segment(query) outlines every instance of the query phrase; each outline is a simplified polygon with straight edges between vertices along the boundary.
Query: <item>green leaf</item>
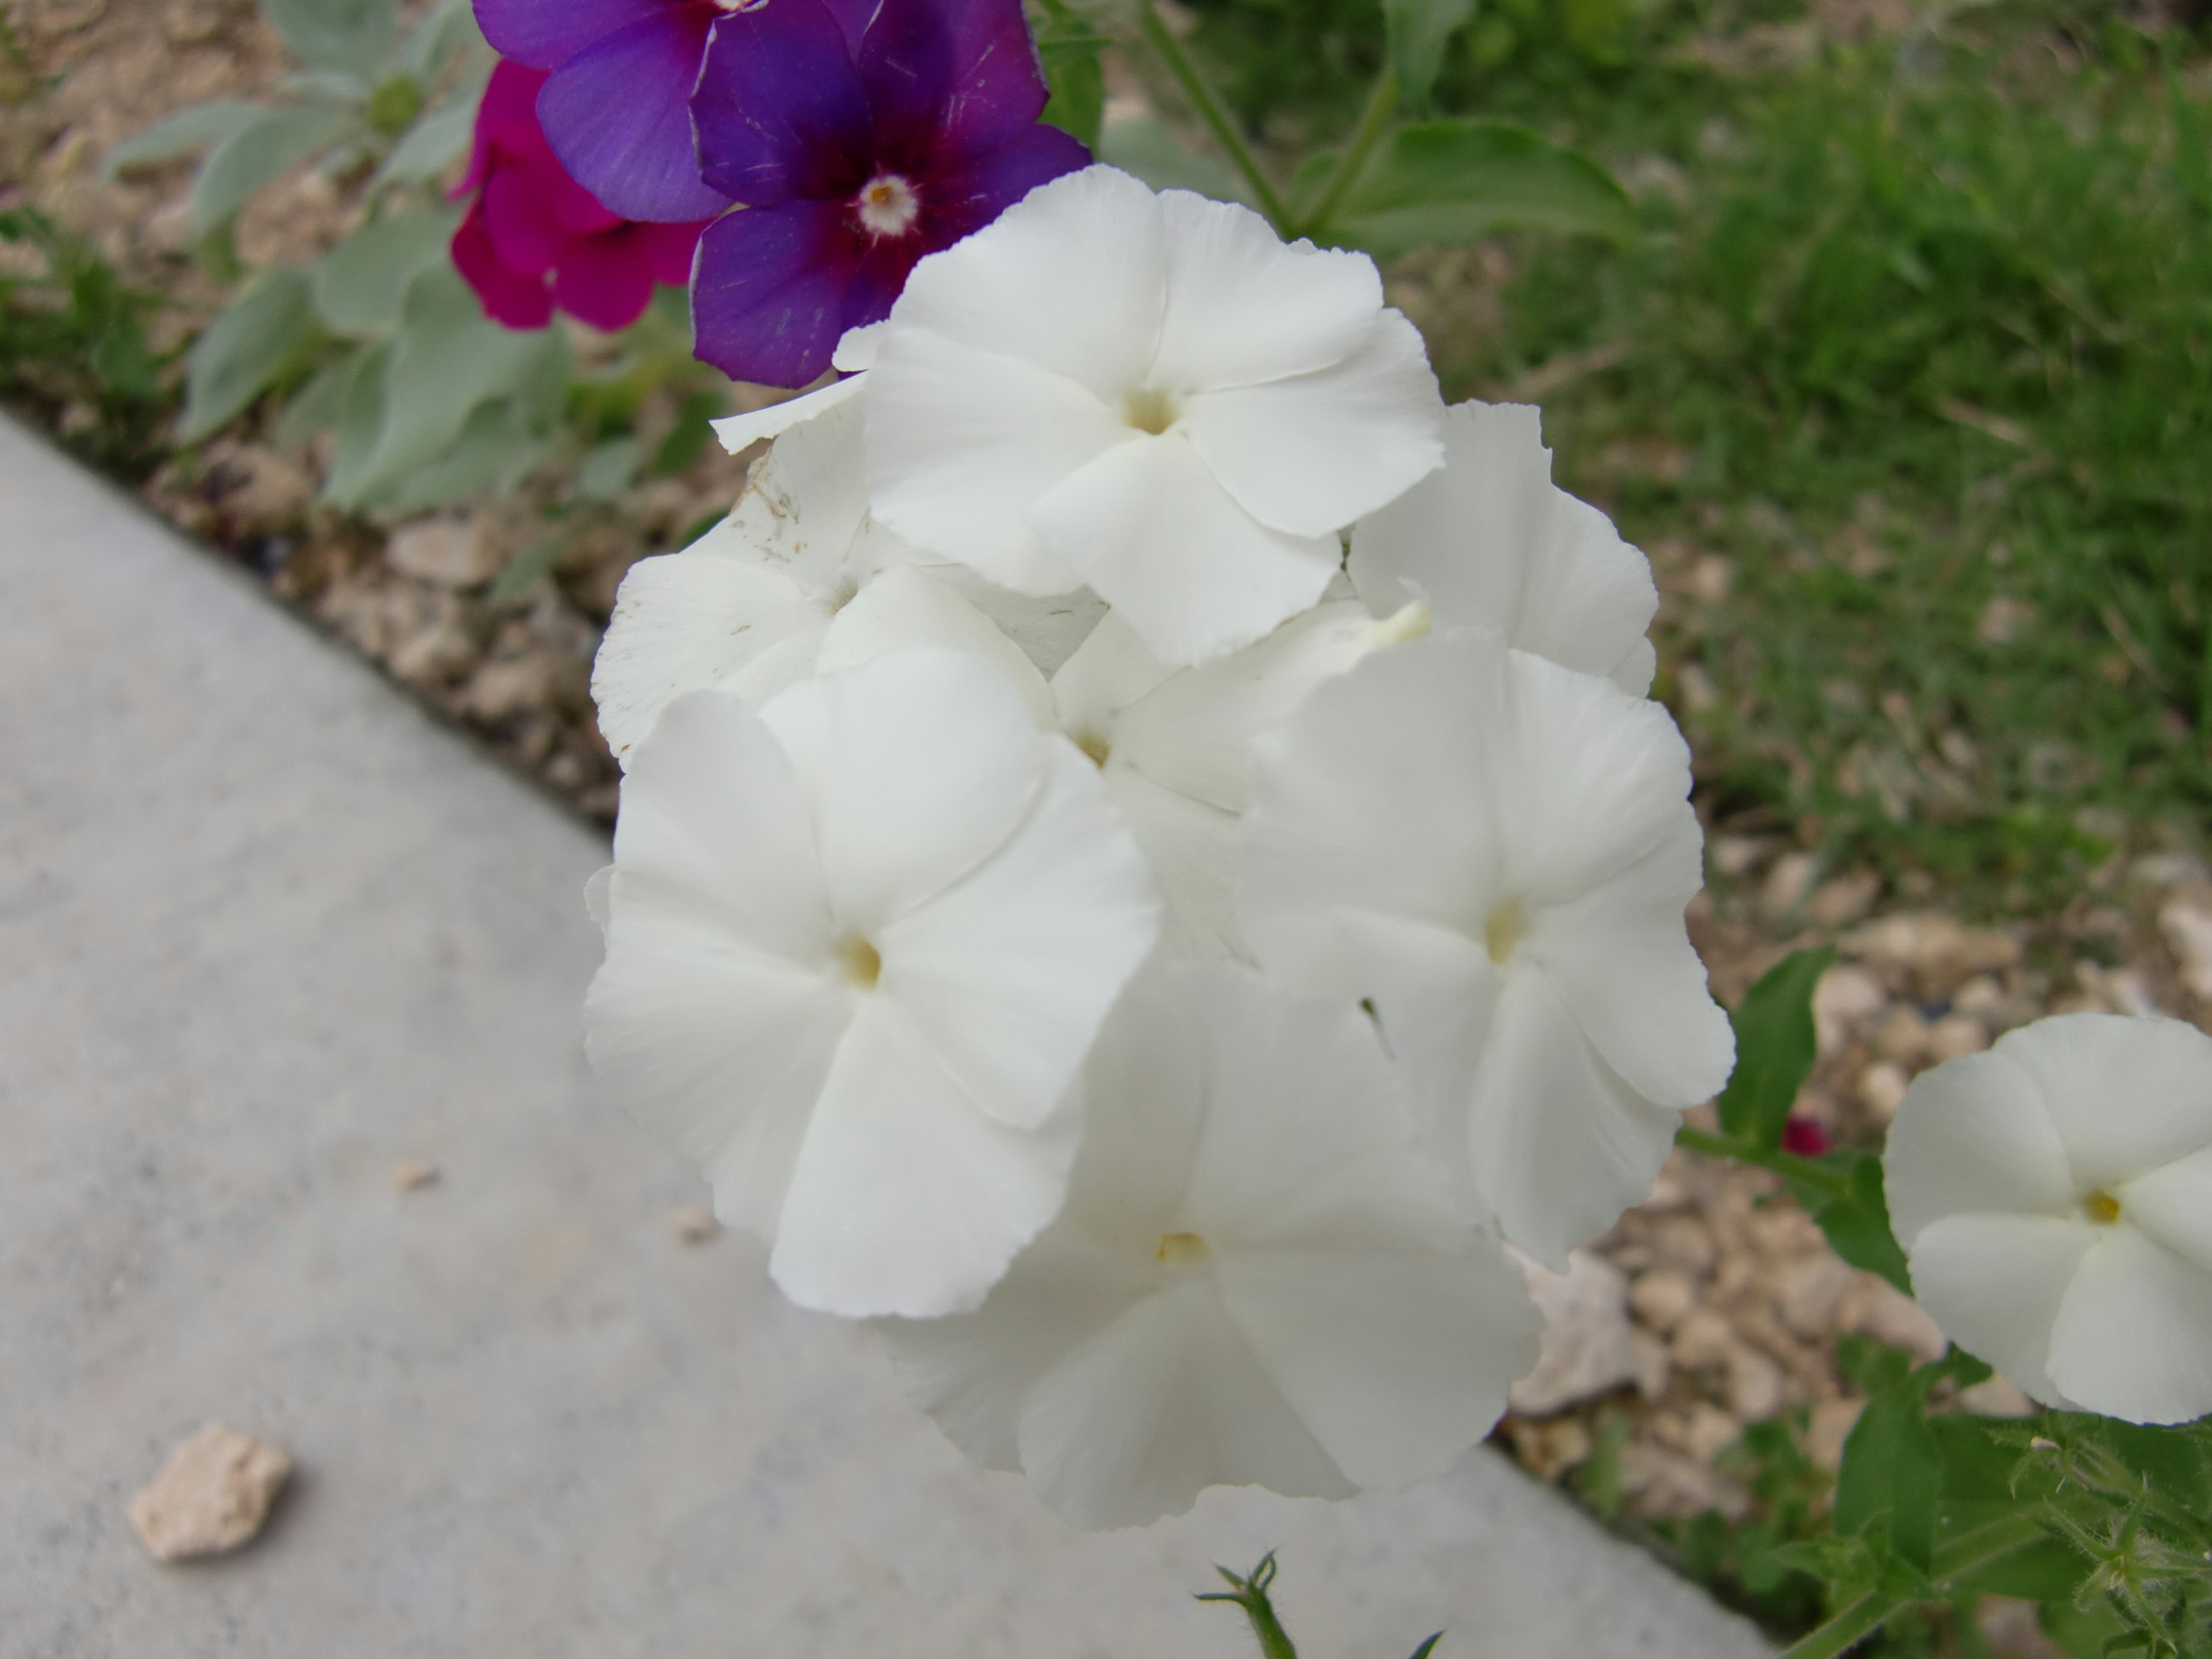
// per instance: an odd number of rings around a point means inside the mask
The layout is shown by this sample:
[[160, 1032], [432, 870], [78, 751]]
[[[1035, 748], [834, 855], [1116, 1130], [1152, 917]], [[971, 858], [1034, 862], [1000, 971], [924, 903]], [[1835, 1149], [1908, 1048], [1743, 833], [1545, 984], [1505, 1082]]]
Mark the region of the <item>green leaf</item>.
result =
[[1813, 1577], [1827, 1588], [1830, 1605], [1842, 1605], [1853, 1601], [1874, 1589], [1880, 1577], [1879, 1563], [1863, 1537], [1824, 1534], [1808, 1539], [1777, 1545], [1766, 1553], [1768, 1561]]
[[1878, 1273], [1909, 1295], [1911, 1291], [1908, 1262], [1894, 1237], [1886, 1204], [1882, 1167], [1878, 1158], [1865, 1152], [1831, 1153], [1820, 1161], [1846, 1174], [1850, 1191], [1841, 1197], [1793, 1182], [1793, 1190], [1822, 1230], [1837, 1255], [1853, 1266]]
[[557, 527], [508, 559], [486, 591], [486, 600], [495, 605], [516, 599], [556, 567], [574, 532], [572, 524]]
[[349, 360], [350, 368], [336, 399], [335, 438], [331, 463], [321, 491], [322, 498], [338, 506], [354, 506], [368, 478], [368, 465], [381, 446], [386, 412], [386, 380], [392, 354], [389, 343], [380, 343], [356, 353]]
[[118, 143], [106, 156], [102, 168], [103, 177], [112, 178], [128, 167], [163, 162], [221, 143], [270, 112], [268, 106], [237, 100], [225, 100], [192, 106]]
[[258, 111], [253, 120], [234, 131], [211, 152], [196, 179], [191, 202], [191, 230], [194, 238], [204, 237], [231, 220], [252, 195], [310, 155], [335, 141], [352, 124], [349, 116], [336, 111], [295, 106]]
[[477, 297], [448, 264], [440, 264], [417, 276], [407, 291], [383, 379], [382, 427], [374, 448], [336, 499], [343, 505], [369, 507], [402, 486], [407, 475], [430, 465], [455, 441], [479, 404], [513, 396], [523, 398], [526, 426], [541, 426], [549, 382], [556, 398], [568, 361], [564, 337], [559, 330], [511, 331], [487, 319]]
[[1409, 1659], [1429, 1659], [1444, 1632], [1439, 1631], [1425, 1640], [1413, 1653]]
[[401, 215], [366, 225], [331, 252], [314, 269], [313, 295], [316, 314], [331, 331], [350, 337], [372, 339], [389, 333], [398, 326], [403, 301], [416, 276], [445, 259], [458, 216], [442, 212]]
[[402, 135], [382, 162], [373, 183], [380, 185], [386, 182], [420, 183], [439, 176], [467, 147], [472, 134], [476, 109], [475, 97], [456, 97], [453, 100], [421, 117]]
[[1493, 120], [1447, 119], [1413, 123], [1398, 129], [1382, 143], [1328, 224], [1316, 230], [1316, 239], [1358, 247], [1382, 259], [1424, 245], [1458, 246], [1507, 228], [1536, 228], [1628, 239], [1637, 228], [1627, 194], [1597, 162], [1512, 123]]
[[1833, 1500], [1833, 1523], [1838, 1533], [1875, 1540], [1878, 1525], [1898, 1557], [1923, 1575], [1932, 1567], [1939, 1489], [1940, 1453], [1924, 1413], [1925, 1382], [1915, 1378], [1870, 1397], [1845, 1443]]
[[1450, 37], [1474, 17], [1475, 0], [1382, 0], [1389, 57], [1399, 84], [1400, 94], [1410, 109], [1418, 113], [1427, 112], [1431, 90]]
[[482, 404], [471, 412], [451, 445], [428, 465], [399, 477], [374, 497], [373, 504], [381, 514], [409, 515], [475, 495], [507, 494], [552, 455], [555, 447], [550, 436], [531, 430], [513, 401]]
[[1039, 38], [1036, 44], [1050, 90], [1050, 100], [1039, 118], [1066, 131], [1089, 145], [1096, 146], [1100, 131], [1105, 100], [1105, 85], [1101, 55], [1107, 42], [1105, 36], [1088, 33]]
[[371, 76], [392, 57], [399, 36], [398, 0], [263, 0], [264, 13], [299, 59], [318, 68]]
[[402, 50], [401, 63], [405, 71], [426, 87], [434, 82], [455, 55], [468, 49], [483, 49], [484, 43], [475, 21], [471, 0], [443, 0], [409, 34]]
[[676, 422], [657, 447], [648, 469], [655, 477], [673, 477], [686, 471], [704, 451], [712, 436], [712, 421], [724, 412], [724, 400], [718, 393], [702, 392], [691, 394], [681, 405]]
[[1770, 1152], [1778, 1146], [1793, 1104], [1816, 1060], [1816, 1034], [1812, 1006], [1814, 988], [1835, 957], [1833, 947], [1793, 951], [1753, 985], [1729, 1015], [1736, 1042], [1736, 1061], [1727, 1085], [1715, 1103], [1723, 1131]]
[[337, 426], [344, 393], [361, 352], [358, 349], [341, 353], [318, 369], [288, 403], [274, 432], [275, 441], [281, 447], [295, 447]]
[[613, 501], [635, 483], [643, 459], [641, 441], [634, 436], [622, 436], [600, 444], [586, 456], [575, 474], [574, 492], [586, 500]]
[[313, 325], [310, 280], [304, 270], [291, 266], [270, 270], [209, 325], [194, 343], [187, 361], [185, 406], [178, 434], [180, 441], [191, 442], [205, 437], [235, 418], [273, 381], [311, 336]]
[[1231, 170], [1209, 156], [1188, 149], [1161, 124], [1147, 119], [1132, 119], [1103, 127], [1093, 149], [1097, 160], [1132, 173], [1156, 189], [1184, 188], [1219, 201], [1249, 204], [1248, 192]]

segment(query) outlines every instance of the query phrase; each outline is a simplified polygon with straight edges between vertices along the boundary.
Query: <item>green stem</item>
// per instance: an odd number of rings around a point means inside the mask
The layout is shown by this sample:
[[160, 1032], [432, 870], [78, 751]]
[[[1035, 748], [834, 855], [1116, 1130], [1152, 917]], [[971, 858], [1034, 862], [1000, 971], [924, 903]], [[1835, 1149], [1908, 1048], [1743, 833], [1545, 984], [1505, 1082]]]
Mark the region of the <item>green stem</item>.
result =
[[1160, 18], [1150, 0], [1139, 0], [1138, 16], [1142, 34], [1169, 68], [1212, 136], [1251, 188], [1258, 206], [1281, 235], [1291, 235], [1290, 217], [1283, 201], [1260, 167], [1257, 160], [1212, 89], [1206, 83], [1195, 64]]
[[[2045, 1536], [2043, 1526], [2031, 1515], [2014, 1515], [1993, 1521], [1942, 1546], [1936, 1552], [1932, 1584], [1940, 1600], [1965, 1577]], [[1858, 1599], [1784, 1652], [1780, 1659], [1836, 1659], [1871, 1632], [1908, 1600], [1877, 1589]]]
[[1783, 1653], [1780, 1659], [1836, 1659], [1875, 1629], [1902, 1604], [1895, 1598], [1877, 1591], [1868, 1593]]
[[1685, 1149], [1707, 1155], [1728, 1158], [1774, 1172], [1841, 1198], [1850, 1194], [1848, 1179], [1815, 1161], [1778, 1150], [1763, 1149], [1746, 1141], [1684, 1127], [1677, 1131], [1676, 1144]]
[[1398, 100], [1399, 84], [1394, 69], [1386, 64], [1377, 75], [1352, 140], [1317, 204], [1298, 226], [1303, 234], [1327, 225], [1358, 179], [1373, 149], [1386, 131]]

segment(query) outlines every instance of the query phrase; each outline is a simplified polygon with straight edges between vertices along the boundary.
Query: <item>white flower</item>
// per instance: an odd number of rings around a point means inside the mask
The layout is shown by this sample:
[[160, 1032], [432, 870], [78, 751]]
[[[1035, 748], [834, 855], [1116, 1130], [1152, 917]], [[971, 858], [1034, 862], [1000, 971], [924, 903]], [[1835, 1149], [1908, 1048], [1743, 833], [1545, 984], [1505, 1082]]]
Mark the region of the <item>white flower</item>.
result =
[[1730, 1072], [1733, 1038], [1686, 934], [1682, 909], [1700, 885], [1702, 833], [1688, 803], [1688, 751], [1663, 708], [1474, 631], [1421, 639], [1374, 655], [1316, 690], [1283, 727], [1255, 745], [1251, 800], [1242, 830], [1237, 921], [1264, 964], [1370, 1007], [1407, 1080], [1434, 1153], [1515, 1243], [1553, 1267], [1649, 1191], [1685, 1109], [1711, 1097]]
[[998, 673], [970, 657], [915, 649], [791, 688], [757, 712], [724, 692], [696, 692], [673, 702], [635, 751], [623, 787], [604, 964], [586, 1003], [587, 1051], [619, 1096], [709, 1176], [718, 1216], [771, 1243], [771, 1276], [794, 1303], [837, 1314], [930, 1316], [975, 1305], [1018, 1250], [1058, 1212], [1079, 1128], [1068, 1090], [1114, 999], [1158, 935], [1158, 904], [1151, 879], [1088, 761], [1062, 739], [1042, 733]]
[[1088, 594], [1048, 601], [999, 592], [964, 568], [921, 554], [869, 517], [863, 467], [860, 388], [864, 375], [763, 412], [775, 416], [835, 392], [842, 394], [808, 418], [793, 421], [757, 465], [730, 518], [684, 550], [641, 560], [626, 574], [592, 677], [601, 731], [618, 762], [623, 762], [668, 702], [685, 691], [718, 686], [757, 702], [815, 672], [862, 659], [880, 647], [865, 644], [921, 629], [909, 613], [974, 609], [994, 618], [1016, 644], [1049, 668], [1062, 660], [1104, 608]]
[[1381, 616], [1424, 600], [1440, 624], [1492, 627], [1515, 646], [1566, 666], [1611, 678], [1634, 696], [1647, 693], [1656, 665], [1646, 634], [1658, 603], [1648, 563], [1638, 550], [1623, 541], [1605, 514], [1554, 486], [1536, 407], [1470, 402], [1447, 410], [1445, 466], [1357, 525], [1352, 538], [1349, 572], [1361, 596]]
[[1285, 1494], [1344, 1497], [1362, 1487], [1401, 1486], [1438, 1473], [1488, 1431], [1504, 1409], [1508, 1385], [1534, 1362], [1540, 1328], [1519, 1275], [1491, 1237], [1458, 1220], [1413, 1152], [1406, 1117], [1370, 1026], [1353, 1010], [1291, 997], [1248, 968], [1217, 963], [1164, 965], [1140, 976], [1109, 1024], [1085, 1073], [1086, 1128], [1065, 1210], [973, 1315], [884, 1327], [903, 1385], [957, 1443], [987, 1466], [1021, 1468], [1048, 1505], [1078, 1526], [1137, 1525], [1187, 1508], [1209, 1484], [1262, 1484]]
[[1887, 1200], [1898, 1238], [1907, 1249], [1916, 1296], [1947, 1334], [2042, 1401], [2147, 1423], [2175, 1423], [2212, 1413], [2212, 1038], [2180, 1021], [2079, 1013], [2052, 1017], [2004, 1035], [1989, 1052], [1950, 1060], [1915, 1079], [1891, 1127], [1884, 1161]]
[[1166, 945], [1182, 954], [1234, 955], [1241, 951], [1231, 911], [1237, 825], [1246, 800], [1251, 742], [1285, 718], [1316, 684], [1396, 637], [1392, 622], [1375, 623], [1356, 599], [1330, 601], [1285, 623], [1257, 644], [1198, 668], [1175, 669], [1153, 658], [1117, 613], [1109, 611], [1049, 681], [974, 608], [951, 604], [902, 603], [881, 626], [847, 630], [837, 642], [841, 652], [868, 652], [907, 644], [931, 644], [985, 657], [1007, 676], [1043, 727], [1065, 733], [1097, 766], [1161, 885], [1167, 904]]
[[876, 514], [908, 538], [1022, 593], [1050, 594], [1087, 584], [1116, 610], [1162, 662], [1194, 665], [1254, 641], [1317, 601], [1341, 561], [1338, 532], [1441, 464], [1441, 405], [1417, 331], [1383, 303], [1378, 273], [1366, 256], [1283, 243], [1251, 210], [1173, 191], [1158, 195], [1127, 174], [1097, 166], [1042, 185], [981, 231], [918, 264], [878, 341], [866, 399], [867, 465]]

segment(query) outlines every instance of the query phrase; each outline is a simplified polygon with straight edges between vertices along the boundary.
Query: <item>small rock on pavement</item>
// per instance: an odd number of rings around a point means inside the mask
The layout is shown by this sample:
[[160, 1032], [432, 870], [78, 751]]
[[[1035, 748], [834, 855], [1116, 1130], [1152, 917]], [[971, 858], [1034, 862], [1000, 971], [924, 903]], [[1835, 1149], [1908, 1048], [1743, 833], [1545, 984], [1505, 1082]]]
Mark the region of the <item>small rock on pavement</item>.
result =
[[391, 1183], [396, 1191], [405, 1192], [417, 1191], [436, 1184], [440, 1177], [439, 1172], [434, 1166], [417, 1161], [401, 1161], [394, 1164], [390, 1172]]
[[1849, 1040], [1853, 1026], [1879, 1012], [1890, 1000], [1887, 990], [1879, 979], [1862, 968], [1839, 963], [1826, 970], [1816, 985], [1813, 1001], [1820, 1054], [1825, 1056], [1838, 1053]]
[[1547, 1322], [1539, 1358], [1534, 1370], [1513, 1386], [1509, 1397], [1515, 1410], [1531, 1418], [1550, 1414], [1638, 1380], [1639, 1369], [1627, 1304], [1627, 1281], [1620, 1269], [1593, 1252], [1579, 1249], [1570, 1254], [1568, 1272], [1561, 1275], [1526, 1260], [1522, 1263], [1531, 1294]]
[[1868, 1066], [1860, 1076], [1856, 1092], [1860, 1102], [1877, 1123], [1886, 1125], [1893, 1121], [1910, 1086], [1911, 1078], [1903, 1067], [1893, 1061], [1880, 1060]]
[[246, 1543], [261, 1530], [275, 1498], [293, 1466], [289, 1454], [279, 1445], [255, 1439], [218, 1424], [210, 1424], [177, 1446], [156, 1480], [132, 1498], [128, 1514], [149, 1550], [159, 1560], [167, 1562], [227, 1552]]
[[504, 556], [481, 521], [435, 518], [415, 521], [395, 530], [386, 546], [386, 562], [403, 574], [440, 586], [460, 589], [482, 585], [498, 573]]
[[1948, 914], [1933, 911], [1892, 913], [1857, 929], [1841, 941], [1846, 955], [1911, 969], [1927, 992], [1943, 994], [1972, 975], [2016, 965], [2024, 955], [2021, 942], [2005, 933], [1967, 927]]
[[1847, 1332], [1865, 1335], [1911, 1355], [1923, 1364], [1943, 1357], [1948, 1341], [1933, 1319], [1918, 1304], [1886, 1280], [1870, 1273], [1863, 1273], [1856, 1286], [1844, 1297], [1837, 1314], [1838, 1327]]

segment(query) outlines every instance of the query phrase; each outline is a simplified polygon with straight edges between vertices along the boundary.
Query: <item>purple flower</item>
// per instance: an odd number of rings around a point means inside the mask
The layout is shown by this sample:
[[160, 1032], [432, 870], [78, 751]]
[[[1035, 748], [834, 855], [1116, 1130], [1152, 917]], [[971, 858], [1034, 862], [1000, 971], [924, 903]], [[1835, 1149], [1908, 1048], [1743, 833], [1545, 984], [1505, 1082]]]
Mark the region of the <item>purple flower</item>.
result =
[[471, 166], [454, 196], [480, 191], [452, 241], [453, 261], [494, 319], [513, 329], [543, 329], [556, 307], [599, 329], [611, 331], [629, 325], [644, 311], [656, 283], [680, 283], [687, 279], [702, 224], [641, 223], [624, 219], [604, 207], [565, 173], [542, 135], [533, 107], [544, 74], [510, 62], [495, 66], [477, 112]]
[[[550, 143], [568, 172], [607, 207], [627, 219], [683, 222], [710, 217], [729, 205], [726, 199], [700, 179], [687, 101], [697, 78], [710, 27], [728, 9], [713, 0], [475, 0], [476, 16], [487, 40], [504, 57], [551, 73], [538, 100], [538, 114]], [[857, 36], [872, 0], [838, 0]]]
[[698, 356], [740, 380], [799, 386], [822, 374], [843, 332], [885, 316], [916, 261], [982, 227], [1036, 185], [1088, 164], [1088, 150], [1069, 134], [1036, 124], [1048, 93], [1018, 0], [884, 0], [858, 35], [825, 0], [759, 0], [722, 15], [713, 31], [691, 105], [705, 183], [747, 206], [711, 224], [701, 243], [691, 291]]

